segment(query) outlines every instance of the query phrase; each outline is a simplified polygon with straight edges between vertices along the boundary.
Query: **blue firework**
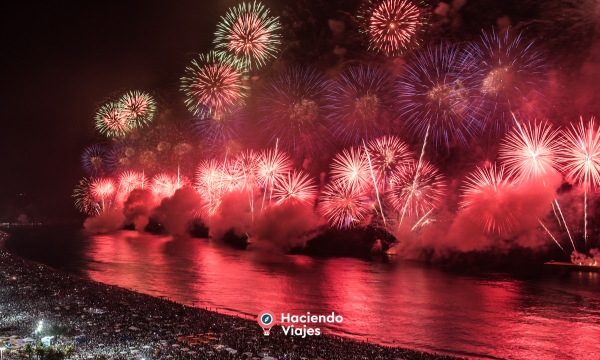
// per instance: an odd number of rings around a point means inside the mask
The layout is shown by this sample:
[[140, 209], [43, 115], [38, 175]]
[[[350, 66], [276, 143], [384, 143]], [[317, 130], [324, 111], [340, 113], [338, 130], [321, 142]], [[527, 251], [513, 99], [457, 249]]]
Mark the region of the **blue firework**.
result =
[[107, 159], [108, 151], [106, 147], [100, 144], [96, 144], [88, 147], [84, 150], [81, 156], [82, 166], [84, 170], [89, 176], [94, 177], [100, 176], [106, 172], [107, 168]]
[[390, 131], [390, 120], [394, 103], [394, 86], [393, 77], [384, 68], [377, 66], [360, 65], [347, 68], [343, 70], [333, 85], [329, 101], [331, 111], [328, 119], [329, 127], [336, 138], [345, 145], [352, 145], [361, 144], [363, 139], [368, 141]]
[[480, 96], [479, 103], [487, 121], [487, 125], [491, 132], [500, 136], [509, 129], [513, 122], [511, 112], [534, 117], [540, 114], [540, 107], [546, 102], [542, 90], [547, 83], [547, 58], [543, 52], [535, 48], [533, 41], [528, 41], [524, 39], [521, 33], [515, 33], [508, 30], [500, 34], [494, 31], [482, 33], [480, 42], [469, 44], [469, 52], [473, 55], [470, 60], [474, 63], [470, 67], [477, 77], [477, 86]]
[[285, 70], [275, 77], [267, 84], [263, 93], [260, 97], [260, 125], [263, 132], [267, 134], [272, 145], [278, 140], [279, 145], [295, 156], [317, 154], [330, 142], [326, 125], [326, 109], [325, 105], [329, 89], [329, 82], [322, 73], [310, 68], [293, 67]]
[[475, 85], [476, 79], [470, 68], [472, 64], [471, 57], [468, 52], [464, 52], [457, 46], [443, 44], [435, 47], [429, 46], [418, 52], [409, 60], [397, 86], [397, 101], [399, 117], [406, 129], [413, 137], [422, 141], [428, 133], [428, 141], [434, 143], [436, 147], [443, 146], [449, 148], [455, 145], [466, 146], [471, 137], [478, 135], [482, 128], [479, 118], [479, 110], [476, 103], [477, 93]]

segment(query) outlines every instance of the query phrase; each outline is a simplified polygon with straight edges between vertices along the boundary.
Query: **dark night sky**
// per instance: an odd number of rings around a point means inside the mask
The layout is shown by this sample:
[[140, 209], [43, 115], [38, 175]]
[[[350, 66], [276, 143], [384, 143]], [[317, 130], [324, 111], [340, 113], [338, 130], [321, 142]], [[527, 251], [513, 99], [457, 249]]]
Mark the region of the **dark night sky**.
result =
[[[73, 188], [84, 174], [80, 167], [80, 154], [85, 147], [98, 141], [93, 130], [93, 115], [97, 104], [114, 91], [130, 89], [177, 89], [180, 77], [192, 54], [206, 52], [212, 48], [213, 34], [220, 16], [230, 7], [239, 4], [238, 0], [218, 0], [46, 1], [3, 2], [0, 6], [0, 24], [2, 44], [2, 95], [0, 101], [0, 221], [8, 214], [31, 203], [38, 214], [54, 217], [71, 217], [77, 214], [71, 198]], [[565, 116], [558, 114], [557, 118], [572, 119], [575, 114], [598, 114], [587, 109], [598, 110], [600, 99], [597, 84], [600, 79], [599, 46], [589, 48], [591, 34], [600, 34], [595, 13], [598, 8], [593, 0], [554, 1], [542, 0], [473, 0], [464, 2], [459, 14], [449, 11], [449, 21], [436, 20], [441, 24], [437, 33], [455, 40], [478, 38], [480, 30], [494, 27], [502, 17], [508, 16], [512, 24], [526, 24], [523, 28], [543, 35], [538, 43], [547, 48], [555, 60], [579, 58], [571, 68], [555, 63], [561, 88], [557, 91], [570, 95], [560, 100], [568, 106], [575, 104], [578, 108]], [[298, 0], [288, 4], [300, 10], [293, 15], [304, 16], [308, 6], [317, 20], [305, 23], [314, 36], [303, 35], [306, 41], [297, 50], [306, 54], [319, 40], [327, 49], [331, 44], [322, 36], [330, 31], [327, 27], [328, 11], [336, 17], [344, 18], [348, 12], [337, 12], [338, 7], [358, 4], [359, 0]], [[280, 16], [282, 2], [276, 4], [274, 0], [262, 2]], [[326, 31], [313, 32], [314, 22], [319, 22]], [[15, 197], [22, 192], [27, 192], [27, 197]], [[600, 38], [592, 42], [600, 45]]]
[[68, 216], [76, 213], [70, 197], [74, 186], [83, 175], [80, 166], [79, 155], [84, 148], [94, 142], [92, 124], [95, 105], [113, 91], [132, 88], [151, 89], [176, 86], [189, 54], [210, 50], [216, 24], [220, 16], [231, 6], [237, 4], [236, 0], [120, 1], [50, 1], [3, 2], [0, 12], [2, 17], [0, 24], [3, 44], [2, 87], [0, 129], [0, 218], [7, 203], [14, 203], [16, 193], [27, 192], [26, 203], [33, 203], [45, 215]]

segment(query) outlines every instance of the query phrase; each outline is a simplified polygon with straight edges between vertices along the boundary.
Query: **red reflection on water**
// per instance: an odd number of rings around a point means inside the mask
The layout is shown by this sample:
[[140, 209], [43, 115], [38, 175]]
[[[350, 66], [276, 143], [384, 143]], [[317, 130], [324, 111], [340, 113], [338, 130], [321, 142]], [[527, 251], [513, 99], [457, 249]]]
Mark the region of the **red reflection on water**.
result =
[[217, 308], [220, 312], [255, 315], [266, 309], [273, 311], [279, 319], [280, 313], [326, 315], [334, 312], [344, 317], [342, 324], [329, 325], [326, 331], [365, 340], [425, 350], [473, 356], [491, 356], [507, 358], [600, 358], [600, 282], [597, 274], [573, 275], [567, 279], [520, 280], [503, 276], [469, 276], [444, 272], [418, 263], [399, 261], [388, 264], [346, 258], [318, 259], [302, 256], [267, 255], [252, 251], [239, 251], [201, 239], [175, 239], [123, 231], [116, 234], [92, 237], [89, 256], [92, 260], [87, 271], [91, 279], [155, 295], [163, 295], [182, 303], [204, 307]]

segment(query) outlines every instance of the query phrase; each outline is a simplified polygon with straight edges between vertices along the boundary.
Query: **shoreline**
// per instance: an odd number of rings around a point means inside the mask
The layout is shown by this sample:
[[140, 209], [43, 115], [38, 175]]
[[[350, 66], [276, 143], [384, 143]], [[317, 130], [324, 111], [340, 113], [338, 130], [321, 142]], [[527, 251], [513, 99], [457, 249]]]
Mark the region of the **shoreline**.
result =
[[[430, 353], [357, 341], [341, 337], [325, 335], [304, 338], [284, 335], [280, 326], [272, 327], [270, 336], [264, 336], [256, 321], [185, 305], [169, 300], [90, 280], [25, 259], [8, 251], [4, 246], [8, 234], [0, 231], [0, 336], [35, 337], [34, 330], [40, 320], [44, 321], [44, 330], [56, 325], [66, 327], [66, 333], [58, 338], [58, 347], [72, 345], [74, 349], [74, 358], [94, 358], [102, 355], [115, 359], [140, 358], [167, 359], [199, 359], [203, 358], [226, 359], [249, 359], [266, 354], [287, 359], [395, 359], [459, 359], [448, 355]], [[10, 359], [19, 357], [5, 350], [4, 357]]]

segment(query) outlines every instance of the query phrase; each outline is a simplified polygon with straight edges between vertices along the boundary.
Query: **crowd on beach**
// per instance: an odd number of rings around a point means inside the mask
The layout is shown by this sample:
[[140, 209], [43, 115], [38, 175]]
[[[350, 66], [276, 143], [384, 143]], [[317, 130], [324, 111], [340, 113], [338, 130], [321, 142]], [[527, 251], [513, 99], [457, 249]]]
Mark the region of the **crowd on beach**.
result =
[[[263, 336], [263, 331], [255, 320], [250, 320], [184, 305], [117, 287], [94, 282], [20, 258], [2, 249], [2, 237], [6, 235], [0, 232], [0, 338], [17, 337], [34, 339], [37, 345], [43, 336], [54, 335], [53, 344], [57, 348], [72, 346], [72, 359], [258, 359], [271, 357], [277, 359], [454, 359], [452, 357], [356, 341], [325, 335], [308, 337], [304, 339], [293, 336], [285, 336], [280, 327], [274, 327], [268, 336]], [[21, 359], [23, 350], [12, 350], [7, 346], [3, 352], [4, 359]], [[64, 330], [53, 333], [52, 328]]]

